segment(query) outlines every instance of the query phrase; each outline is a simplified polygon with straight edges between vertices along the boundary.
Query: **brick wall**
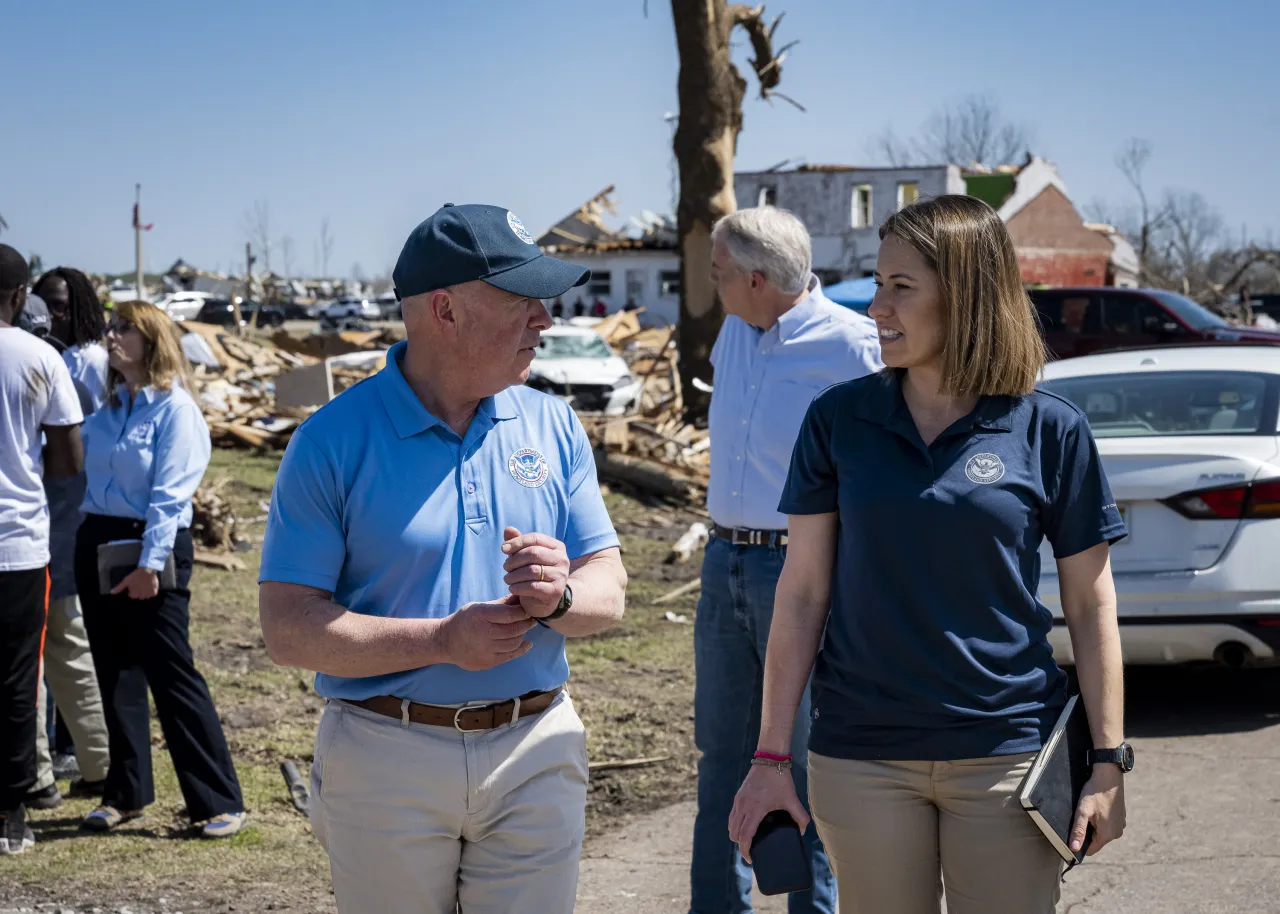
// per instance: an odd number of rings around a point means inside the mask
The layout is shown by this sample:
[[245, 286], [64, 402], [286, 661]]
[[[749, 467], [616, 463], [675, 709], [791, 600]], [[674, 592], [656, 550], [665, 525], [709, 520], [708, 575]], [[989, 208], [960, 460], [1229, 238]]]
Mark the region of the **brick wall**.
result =
[[1024, 283], [1053, 286], [1099, 286], [1107, 284], [1109, 254], [1094, 254], [1052, 250], [1019, 248], [1016, 254]]
[[1105, 285], [1113, 244], [1108, 238], [1085, 227], [1082, 219], [1069, 200], [1055, 186], [1048, 186], [1039, 196], [1020, 211], [1008, 222], [1008, 229], [1014, 242], [1024, 282], [1056, 286]]

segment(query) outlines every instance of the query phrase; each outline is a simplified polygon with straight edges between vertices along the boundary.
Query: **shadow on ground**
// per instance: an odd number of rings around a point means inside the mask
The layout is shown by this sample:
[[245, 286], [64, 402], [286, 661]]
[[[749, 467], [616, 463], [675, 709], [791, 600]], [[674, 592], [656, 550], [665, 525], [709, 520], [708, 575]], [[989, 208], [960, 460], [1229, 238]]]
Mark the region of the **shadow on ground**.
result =
[[1126, 670], [1126, 733], [1133, 737], [1170, 737], [1248, 732], [1280, 725], [1280, 669], [1255, 669], [1233, 670], [1223, 668], [1169, 667], [1132, 667]]

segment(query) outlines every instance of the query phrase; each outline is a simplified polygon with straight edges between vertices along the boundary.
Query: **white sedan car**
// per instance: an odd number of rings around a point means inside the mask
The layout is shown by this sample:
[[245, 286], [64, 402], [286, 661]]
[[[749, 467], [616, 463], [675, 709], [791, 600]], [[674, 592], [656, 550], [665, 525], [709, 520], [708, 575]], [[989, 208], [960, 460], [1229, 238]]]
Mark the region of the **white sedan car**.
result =
[[196, 320], [200, 311], [206, 303], [214, 297], [211, 293], [183, 291], [169, 294], [157, 301], [155, 305], [166, 313], [175, 321], [181, 321]]
[[[1280, 665], [1280, 427], [1276, 424], [1280, 394], [1280, 347], [1232, 345], [1138, 350], [1095, 355], [1053, 363], [1046, 369], [1044, 387], [1074, 402], [1086, 414], [1130, 536], [1111, 548], [1124, 660], [1131, 665], [1214, 661], [1234, 667]], [[1042, 553], [1042, 599], [1056, 616], [1051, 641], [1060, 663], [1075, 662], [1062, 618], [1055, 565], [1047, 545]]]
[[577, 409], [603, 412], [610, 415], [620, 415], [638, 405], [641, 383], [633, 378], [625, 362], [615, 354], [600, 336], [592, 330], [569, 325], [560, 324], [543, 331], [527, 385], [563, 398]]

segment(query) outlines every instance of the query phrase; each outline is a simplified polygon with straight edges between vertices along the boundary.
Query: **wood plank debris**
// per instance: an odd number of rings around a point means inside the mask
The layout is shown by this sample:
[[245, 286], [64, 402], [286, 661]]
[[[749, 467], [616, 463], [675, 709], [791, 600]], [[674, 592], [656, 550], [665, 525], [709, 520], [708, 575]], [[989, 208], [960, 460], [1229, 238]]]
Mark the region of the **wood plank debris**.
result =
[[597, 772], [610, 770], [629, 769], [654, 765], [670, 760], [670, 755], [659, 756], [621, 760], [604, 760], [588, 763], [589, 771]]
[[[300, 338], [280, 329], [270, 337], [236, 337], [223, 327], [185, 321], [183, 332], [196, 334], [220, 367], [196, 366], [192, 389], [205, 414], [215, 446], [269, 451], [283, 448], [298, 425], [323, 404], [382, 368], [386, 360], [378, 354], [403, 337], [403, 329], [316, 333]], [[695, 504], [703, 502], [709, 478], [710, 444], [707, 430], [683, 422], [675, 326], [642, 328], [637, 310], [613, 313], [594, 328], [618, 352], [641, 383], [639, 405], [634, 414], [622, 417], [584, 412], [579, 414], [595, 450], [598, 473], [602, 483], [616, 483], [674, 503]]]

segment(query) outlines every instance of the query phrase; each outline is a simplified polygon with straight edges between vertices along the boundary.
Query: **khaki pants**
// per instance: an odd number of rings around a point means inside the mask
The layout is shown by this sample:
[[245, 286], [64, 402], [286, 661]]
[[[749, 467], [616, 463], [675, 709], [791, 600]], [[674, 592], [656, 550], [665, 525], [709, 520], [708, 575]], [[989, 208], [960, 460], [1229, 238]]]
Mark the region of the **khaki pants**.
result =
[[[78, 599], [72, 596], [50, 601], [44, 650], [42, 675], [47, 682], [73, 740], [81, 775], [86, 781], [97, 782], [106, 778], [109, 765], [108, 737], [98, 683]], [[37, 760], [37, 780], [33, 789], [41, 790], [55, 783], [46, 725], [47, 715], [46, 689], [41, 684], [38, 695]]]
[[1058, 901], [1061, 859], [1019, 805], [1016, 793], [1035, 756], [1031, 754], [943, 762], [843, 760], [809, 753], [811, 810], [838, 881], [839, 914], [938, 914], [944, 886], [948, 914], [1052, 914]]
[[345, 914], [507, 914], [511, 912], [569, 914], [574, 906], [583, 833], [588, 772], [584, 729], [567, 694], [562, 692], [545, 712], [492, 730], [463, 733], [450, 728], [399, 722], [339, 701], [329, 701], [319, 724], [311, 781], [311, 819], [316, 835], [328, 853], [338, 909]]

